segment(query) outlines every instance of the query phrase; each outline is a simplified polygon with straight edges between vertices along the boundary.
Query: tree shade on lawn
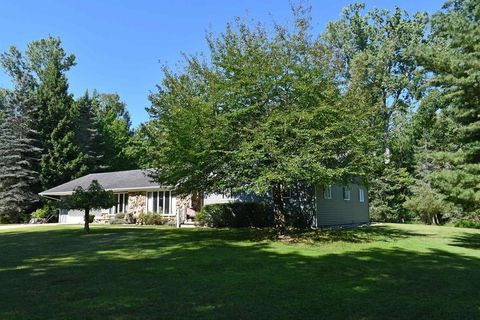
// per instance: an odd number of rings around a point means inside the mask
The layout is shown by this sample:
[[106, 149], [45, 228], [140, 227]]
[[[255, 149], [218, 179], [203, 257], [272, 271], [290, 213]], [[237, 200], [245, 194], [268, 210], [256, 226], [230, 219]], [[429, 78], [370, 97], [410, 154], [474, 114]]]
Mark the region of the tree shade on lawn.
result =
[[287, 318], [326, 319], [475, 319], [480, 317], [480, 272], [480, 232], [475, 230], [415, 225], [387, 225], [331, 231], [305, 231], [289, 234], [281, 240], [275, 240], [275, 231], [245, 229], [231, 230], [116, 227], [95, 226], [89, 235], [83, 235], [73, 226], [8, 229], [0, 231], [0, 284], [0, 318], [57, 319], [140, 319], [272, 319]]

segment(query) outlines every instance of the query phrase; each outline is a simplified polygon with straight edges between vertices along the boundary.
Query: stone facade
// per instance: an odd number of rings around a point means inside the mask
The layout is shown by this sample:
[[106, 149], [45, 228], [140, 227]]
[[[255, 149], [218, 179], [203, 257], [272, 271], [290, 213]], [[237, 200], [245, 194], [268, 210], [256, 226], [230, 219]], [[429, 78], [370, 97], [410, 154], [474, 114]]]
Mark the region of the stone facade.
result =
[[144, 213], [146, 209], [146, 201], [147, 201], [145, 192], [132, 192], [128, 194], [128, 212], [125, 216], [125, 218], [126, 222], [130, 223], [134, 223], [138, 217], [139, 213]]
[[182, 209], [189, 208], [191, 205], [191, 195], [186, 195], [188, 196], [181, 197], [177, 195], [176, 200], [176, 209]]

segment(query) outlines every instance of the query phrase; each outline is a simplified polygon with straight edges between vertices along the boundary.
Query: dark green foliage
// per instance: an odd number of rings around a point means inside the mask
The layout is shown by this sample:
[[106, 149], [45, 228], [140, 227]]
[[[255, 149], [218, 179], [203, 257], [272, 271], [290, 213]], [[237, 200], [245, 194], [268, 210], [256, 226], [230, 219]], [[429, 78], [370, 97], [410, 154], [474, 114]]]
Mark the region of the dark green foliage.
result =
[[4, 115], [4, 112], [6, 100], [7, 90], [0, 88], [0, 123], [2, 123]]
[[454, 223], [455, 227], [467, 228], [471, 228], [480, 229], [480, 223], [475, 221], [469, 220], [459, 220], [455, 224]]
[[197, 215], [196, 222], [200, 225], [219, 228], [226, 227], [240, 228], [243, 227], [257, 227], [261, 228], [268, 227], [273, 225], [273, 212], [268, 206], [263, 203], [249, 202], [237, 202], [235, 203], [213, 204], [203, 206], [201, 210]]
[[436, 144], [433, 127], [434, 128], [435, 123], [429, 127], [432, 132], [424, 131], [425, 136], [418, 141], [418, 147], [415, 148], [416, 163], [414, 184], [410, 188], [411, 196], [405, 200], [404, 207], [412, 212], [423, 222], [427, 224], [443, 224], [455, 216], [458, 210], [453, 204], [447, 201], [447, 197], [434, 187], [433, 181], [435, 172], [439, 170], [444, 164], [436, 159], [433, 149]]
[[453, 138], [458, 148], [437, 154], [447, 165], [435, 175], [433, 182], [437, 188], [447, 195], [447, 199], [459, 205], [463, 210], [465, 217], [479, 221], [480, 217], [480, 96], [479, 88], [480, 84], [480, 23], [480, 2], [473, 0], [458, 1], [454, 0], [446, 3], [441, 11], [437, 12], [432, 18], [432, 26], [431, 41], [425, 46], [421, 47], [419, 55], [425, 67], [433, 72], [432, 84], [438, 87], [441, 91], [446, 104], [450, 109], [458, 130]]
[[107, 169], [114, 170], [130, 169], [136, 167], [136, 161], [131, 159], [126, 153], [126, 149], [130, 144], [132, 133], [130, 126], [130, 119], [124, 105], [116, 94], [106, 94], [98, 95], [95, 91], [92, 97], [86, 94], [75, 102], [68, 90], [68, 80], [66, 74], [75, 64], [75, 56], [66, 54], [62, 47], [60, 39], [50, 37], [29, 43], [24, 55], [16, 47], [11, 47], [9, 51], [1, 54], [1, 64], [14, 82], [27, 77], [31, 80], [31, 84], [38, 107], [34, 112], [34, 128], [39, 134], [38, 138], [42, 149], [41, 163], [39, 168], [42, 187], [47, 188], [66, 182], [72, 179], [88, 173]]
[[412, 211], [424, 224], [434, 224], [441, 225], [445, 223], [448, 217], [448, 214], [455, 209], [445, 201], [445, 197], [436, 191], [429, 185], [425, 183], [421, 183], [417, 182], [411, 189], [413, 196], [407, 198], [403, 206], [408, 210]]
[[391, 161], [390, 157], [392, 145], [392, 132], [395, 128], [394, 117], [406, 113], [418, 99], [419, 94], [418, 90], [425, 81], [425, 75], [423, 70], [418, 64], [412, 52], [425, 37], [425, 32], [427, 24], [427, 14], [416, 13], [412, 18], [407, 12], [398, 7], [392, 12], [376, 8], [364, 13], [365, 4], [353, 4], [344, 9], [342, 17], [338, 20], [328, 24], [326, 30], [322, 36], [322, 40], [331, 56], [333, 71], [346, 87], [355, 87], [375, 109], [375, 117], [370, 118], [371, 124], [375, 126], [381, 134], [378, 144], [386, 162]]
[[39, 189], [39, 175], [37, 170], [40, 159], [40, 150], [38, 146], [37, 133], [33, 128], [36, 120], [34, 116], [37, 108], [32, 89], [32, 79], [23, 75], [16, 80], [14, 89], [6, 95], [2, 118], [0, 122], [0, 223], [16, 223], [28, 221], [30, 212], [38, 205], [39, 199], [37, 193]]
[[115, 196], [111, 191], [105, 191], [101, 185], [94, 179], [86, 190], [81, 187], [76, 188], [71, 196], [66, 197], [57, 205], [61, 208], [66, 209], [75, 209], [84, 210], [85, 215], [84, 218], [84, 232], [89, 234], [90, 210], [94, 209], [111, 208], [117, 203]]
[[61, 45], [60, 39], [50, 37], [32, 42], [28, 45], [24, 57], [17, 48], [11, 47], [9, 51], [1, 55], [1, 62], [4, 68], [13, 80], [24, 77], [28, 77], [32, 79], [35, 92], [36, 103], [38, 107], [35, 113], [35, 128], [39, 133], [39, 139], [42, 149], [40, 179], [43, 187], [46, 188], [63, 183], [77, 177], [82, 172], [83, 154], [75, 143], [74, 122], [74, 116], [72, 111], [73, 97], [68, 91], [68, 81], [65, 73], [75, 64], [75, 55], [67, 55]]
[[178, 75], [165, 70], [164, 80], [157, 93], [151, 96], [152, 106], [149, 110], [152, 120], [152, 132], [155, 149], [154, 165], [156, 169], [156, 179], [162, 183], [175, 186], [181, 194], [194, 191], [215, 192], [230, 189], [272, 194], [277, 227], [282, 230], [286, 223], [283, 191], [299, 181], [326, 184], [338, 180], [367, 175], [372, 160], [369, 156], [373, 144], [369, 122], [371, 107], [356, 98], [355, 92], [349, 91], [342, 95], [330, 71], [329, 62], [322, 46], [312, 40], [309, 12], [302, 7], [294, 9], [294, 24], [286, 26], [276, 25], [273, 32], [261, 25], [254, 27], [240, 20], [227, 26], [226, 31], [217, 37], [209, 36], [209, 64], [191, 56], [187, 58], [187, 67]]
[[96, 96], [90, 97], [87, 91], [84, 96], [80, 97], [74, 104], [75, 141], [83, 155], [83, 164], [79, 174], [80, 175], [101, 171], [104, 167], [103, 162], [103, 156], [100, 152], [102, 147], [103, 139], [99, 132], [100, 124], [99, 124], [96, 112], [98, 108]]
[[387, 166], [379, 177], [373, 180], [369, 189], [370, 199], [370, 219], [373, 221], [396, 222], [406, 222], [412, 218], [407, 209], [402, 206], [408, 196], [411, 194], [409, 188], [413, 181], [412, 177], [405, 169], [401, 168], [399, 169], [392, 166]]
[[[126, 105], [120, 99], [119, 94], [95, 94], [92, 98], [96, 105], [95, 111], [99, 128], [99, 133], [103, 143], [97, 148], [97, 152], [101, 154], [103, 166], [111, 171], [117, 171], [122, 170], [135, 169], [139, 167], [137, 163], [138, 158], [134, 155], [136, 151], [136, 146], [132, 146], [133, 134], [131, 127], [130, 115], [126, 109]], [[145, 157], [144, 153], [141, 158]]]
[[147, 122], [141, 124], [134, 132], [132, 137], [130, 138], [129, 143], [125, 148], [124, 151], [129, 160], [133, 164], [135, 164], [135, 168], [148, 169], [154, 167], [154, 163], [156, 158], [157, 150], [155, 150], [155, 146], [157, 142], [153, 140], [155, 136], [152, 132], [152, 122]]

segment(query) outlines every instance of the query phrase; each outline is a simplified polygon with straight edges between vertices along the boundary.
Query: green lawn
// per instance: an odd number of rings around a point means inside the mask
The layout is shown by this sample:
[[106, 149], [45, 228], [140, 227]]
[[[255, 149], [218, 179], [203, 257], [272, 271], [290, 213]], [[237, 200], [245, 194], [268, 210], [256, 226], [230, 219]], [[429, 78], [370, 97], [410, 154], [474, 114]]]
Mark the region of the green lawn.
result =
[[365, 228], [292, 234], [279, 240], [268, 231], [153, 228], [139, 227], [93, 226], [91, 235], [82, 235], [81, 226], [56, 226], [0, 230], [0, 319], [137, 319], [142, 318], [185, 319], [314, 319], [480, 319], [480, 230], [390, 224]]

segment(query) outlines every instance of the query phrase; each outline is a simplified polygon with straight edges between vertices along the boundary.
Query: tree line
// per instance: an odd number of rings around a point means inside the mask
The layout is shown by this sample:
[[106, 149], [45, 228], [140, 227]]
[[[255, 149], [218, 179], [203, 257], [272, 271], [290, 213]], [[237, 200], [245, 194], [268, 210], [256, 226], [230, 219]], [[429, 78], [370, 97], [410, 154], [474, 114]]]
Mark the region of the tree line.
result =
[[344, 9], [340, 19], [333, 21], [319, 34], [313, 32], [310, 8], [300, 5], [292, 9], [292, 23], [268, 25], [236, 18], [221, 34], [207, 34], [208, 51], [200, 55], [185, 55], [183, 67], [175, 71], [163, 66], [163, 80], [150, 97], [149, 120], [135, 131], [131, 129], [127, 111], [117, 95], [86, 94], [75, 101], [69, 93], [66, 72], [75, 64], [73, 55], [64, 53], [59, 39], [51, 38], [31, 42], [24, 55], [14, 48], [1, 56], [2, 65], [15, 83], [14, 89], [0, 91], [1, 116], [0, 147], [0, 215], [20, 219], [30, 211], [38, 186], [48, 187], [91, 172], [142, 167], [156, 168], [154, 178], [163, 184], [174, 186], [178, 193], [201, 193], [244, 190], [272, 194], [276, 226], [283, 229], [289, 222], [289, 216], [284, 207], [286, 190], [300, 183], [324, 186], [361, 179], [369, 188], [371, 218], [376, 221], [405, 222], [417, 219], [429, 224], [464, 221], [480, 224], [480, 129], [479, 100], [480, 4], [476, 1], [447, 1], [435, 14], [417, 13], [410, 15], [399, 7], [392, 11], [374, 9], [366, 12], [364, 4], [353, 4]]
[[366, 12], [364, 4], [352, 4], [344, 10], [340, 19], [329, 23], [321, 34], [314, 34], [309, 7], [293, 7], [292, 23], [267, 25], [239, 19], [228, 25], [222, 34], [207, 34], [209, 50], [202, 55], [185, 57], [184, 70], [174, 71], [164, 68], [164, 79], [150, 99], [153, 104], [148, 110], [152, 119], [148, 124], [153, 146], [151, 152], [157, 179], [184, 192], [217, 192], [221, 190], [247, 190], [272, 194], [277, 228], [283, 228], [289, 222], [284, 207], [284, 192], [298, 183], [325, 186], [335, 183], [345, 183], [359, 177], [369, 187], [371, 219], [375, 221], [404, 222], [418, 219], [430, 225], [463, 220], [480, 222], [480, 127], [479, 105], [480, 2], [467, 1], [448, 1], [436, 14], [417, 13], [410, 15], [400, 8], [391, 11], [375, 9]]
[[66, 182], [92, 172], [132, 169], [138, 167], [136, 155], [133, 149], [135, 134], [131, 127], [130, 117], [125, 105], [116, 93], [98, 93], [95, 89], [91, 95], [88, 91], [76, 100], [70, 92], [66, 73], [75, 65], [75, 55], [65, 53], [59, 38], [50, 37], [29, 43], [26, 52], [20, 52], [15, 46], [0, 55], [0, 63], [13, 82], [13, 88], [0, 90], [0, 222], [25, 222], [32, 211], [48, 203], [37, 196], [38, 192]]

